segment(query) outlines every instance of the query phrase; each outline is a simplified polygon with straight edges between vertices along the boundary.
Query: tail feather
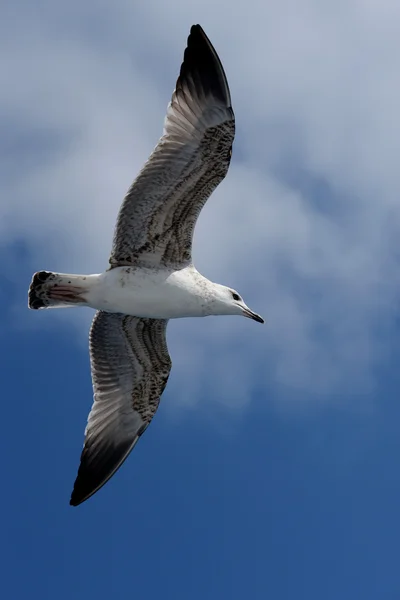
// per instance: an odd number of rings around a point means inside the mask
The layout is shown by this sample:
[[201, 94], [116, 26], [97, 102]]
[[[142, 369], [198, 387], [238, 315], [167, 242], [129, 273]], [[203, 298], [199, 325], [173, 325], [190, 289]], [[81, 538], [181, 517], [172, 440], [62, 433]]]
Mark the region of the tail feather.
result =
[[87, 277], [79, 275], [75, 275], [59, 274], [45, 271], [41, 271], [34, 274], [29, 288], [28, 297], [28, 305], [30, 309], [56, 308], [69, 307], [88, 304], [83, 296], [88, 290]]

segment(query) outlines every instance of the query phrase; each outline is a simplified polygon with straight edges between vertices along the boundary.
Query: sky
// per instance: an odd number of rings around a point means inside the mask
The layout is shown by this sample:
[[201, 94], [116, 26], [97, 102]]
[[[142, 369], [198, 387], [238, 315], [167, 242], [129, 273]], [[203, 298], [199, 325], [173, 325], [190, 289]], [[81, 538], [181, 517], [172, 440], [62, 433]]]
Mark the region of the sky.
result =
[[[2, 362], [2, 407], [1, 594], [14, 599], [163, 598], [174, 600], [265, 598], [321, 600], [400, 599], [399, 548], [400, 459], [399, 422], [400, 280], [399, 257], [400, 211], [400, 73], [398, 67], [400, 5], [390, 0], [251, 0], [237, 4], [227, 0], [177, 1], [134, 2], [21, 0], [4, 4], [0, 23], [0, 350]], [[196, 230], [193, 253], [197, 268], [210, 279], [236, 288], [249, 306], [267, 320], [264, 326], [234, 316], [170, 322], [167, 338], [174, 367], [156, 417], [122, 468], [100, 492], [76, 509], [68, 504], [78, 465], [86, 420], [92, 400], [87, 337], [93, 310], [28, 311], [27, 290], [34, 270], [97, 274], [107, 266], [116, 215], [125, 192], [161, 135], [164, 116], [179, 70], [191, 24], [200, 23], [218, 51], [228, 77], [238, 127], [229, 174], [202, 211]]]

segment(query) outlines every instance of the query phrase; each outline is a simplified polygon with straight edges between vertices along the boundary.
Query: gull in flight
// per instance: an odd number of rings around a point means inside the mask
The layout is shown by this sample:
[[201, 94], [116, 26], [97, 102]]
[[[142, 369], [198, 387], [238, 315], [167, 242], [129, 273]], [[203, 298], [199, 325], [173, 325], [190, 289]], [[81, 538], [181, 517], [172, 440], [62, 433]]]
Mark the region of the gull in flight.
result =
[[202, 208], [213, 191], [226, 176], [230, 162], [235, 131], [235, 122], [227, 80], [218, 55], [201, 27], [195, 24], [191, 29], [175, 90], [167, 110], [162, 137], [125, 196], [117, 220], [108, 268], [104, 273], [91, 275], [63, 274], [41, 271], [34, 274], [29, 290], [29, 308], [35, 309], [88, 306], [97, 310], [90, 331], [89, 341], [94, 400], [88, 419], [80, 464], [70, 502], [74, 506], [84, 502], [104, 485], [123, 463], [151, 421], [157, 409], [171, 370], [171, 361], [166, 342], [166, 328], [169, 319], [215, 315], [243, 315], [263, 324], [263, 319], [249, 308], [235, 290], [210, 281], [198, 272], [192, 263], [192, 241], [195, 224]]

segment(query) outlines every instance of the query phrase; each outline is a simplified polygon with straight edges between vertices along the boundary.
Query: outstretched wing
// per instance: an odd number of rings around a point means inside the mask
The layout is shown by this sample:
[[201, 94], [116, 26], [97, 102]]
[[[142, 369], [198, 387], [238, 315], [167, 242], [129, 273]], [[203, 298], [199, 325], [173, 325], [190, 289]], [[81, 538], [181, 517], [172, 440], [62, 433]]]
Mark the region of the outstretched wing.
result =
[[221, 62], [213, 46], [200, 26], [195, 24], [191, 29], [176, 87], [167, 111], [163, 135], [149, 159], [127, 193], [119, 212], [110, 260], [111, 267], [135, 264], [178, 266], [190, 262], [193, 231], [199, 213], [212, 192], [226, 175], [230, 163], [235, 124], [228, 84]]
[[171, 363], [166, 343], [166, 330], [167, 320], [138, 318], [120, 314], [113, 314], [99, 311], [95, 314], [90, 333], [90, 350], [91, 366], [94, 394], [94, 402], [88, 418], [81, 460], [70, 503], [75, 506], [86, 500], [104, 485], [122, 464], [150, 422], [156, 411], [170, 373]]

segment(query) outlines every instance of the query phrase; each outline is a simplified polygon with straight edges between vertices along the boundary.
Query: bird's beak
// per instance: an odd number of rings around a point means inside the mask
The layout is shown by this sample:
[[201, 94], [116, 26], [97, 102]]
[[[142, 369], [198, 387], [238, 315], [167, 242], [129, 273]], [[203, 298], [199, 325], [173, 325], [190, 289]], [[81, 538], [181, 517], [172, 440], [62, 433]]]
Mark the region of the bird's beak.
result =
[[248, 308], [246, 307], [247, 308], [243, 308], [243, 315], [256, 321], [260, 323], [264, 323], [264, 319], [259, 315], [255, 313]]

